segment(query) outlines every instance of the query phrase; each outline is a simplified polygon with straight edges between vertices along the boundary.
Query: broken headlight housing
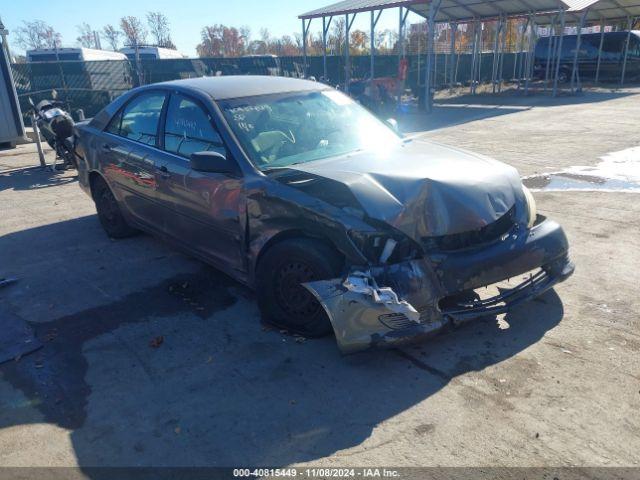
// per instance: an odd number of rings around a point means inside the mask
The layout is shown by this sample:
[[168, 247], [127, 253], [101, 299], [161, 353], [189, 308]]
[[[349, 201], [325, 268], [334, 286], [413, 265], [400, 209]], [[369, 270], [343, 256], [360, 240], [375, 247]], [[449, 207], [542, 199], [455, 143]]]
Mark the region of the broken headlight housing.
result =
[[419, 250], [415, 243], [407, 237], [400, 234], [395, 235], [382, 232], [367, 232], [351, 230], [348, 235], [352, 241], [365, 258], [372, 264], [396, 263], [409, 258], [417, 258]]
[[532, 228], [536, 222], [537, 214], [537, 208], [535, 200], [532, 194], [528, 188], [524, 185], [522, 186], [526, 202], [527, 208], [527, 227]]

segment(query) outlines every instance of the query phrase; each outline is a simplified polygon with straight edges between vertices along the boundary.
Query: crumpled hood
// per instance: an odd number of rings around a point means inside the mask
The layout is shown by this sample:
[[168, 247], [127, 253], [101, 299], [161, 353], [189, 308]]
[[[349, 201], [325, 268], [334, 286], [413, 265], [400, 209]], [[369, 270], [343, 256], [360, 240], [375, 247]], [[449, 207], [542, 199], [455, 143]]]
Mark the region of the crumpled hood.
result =
[[[415, 140], [381, 153], [362, 152], [340, 157], [291, 166], [291, 169], [330, 179], [347, 186], [369, 217], [385, 222], [417, 241], [426, 236], [439, 236], [476, 230], [497, 220], [516, 204], [521, 204], [525, 201], [520, 178], [516, 170], [510, 166], [483, 156], [430, 142]], [[330, 192], [325, 192], [322, 197], [331, 197]]]

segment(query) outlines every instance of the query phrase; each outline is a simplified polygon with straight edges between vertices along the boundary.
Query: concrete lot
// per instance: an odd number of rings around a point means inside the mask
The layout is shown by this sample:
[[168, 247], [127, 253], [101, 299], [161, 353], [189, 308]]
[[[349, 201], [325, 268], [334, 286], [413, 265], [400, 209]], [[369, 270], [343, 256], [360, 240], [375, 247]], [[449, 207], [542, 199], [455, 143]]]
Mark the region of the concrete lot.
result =
[[[501, 319], [479, 321], [419, 346], [341, 357], [332, 338], [302, 341], [261, 326], [252, 293], [216, 271], [144, 235], [122, 241], [109, 241], [99, 226], [92, 201], [81, 192], [71, 172], [56, 174], [26, 167], [38, 164], [32, 145], [0, 153], [0, 276], [16, 276], [20, 282], [0, 290], [0, 306], [30, 323], [46, 346], [23, 358], [0, 365], [0, 465], [173, 465], [201, 465], [462, 466], [635, 466], [640, 460], [640, 195], [611, 192], [536, 192], [539, 211], [559, 221], [567, 230], [577, 271], [568, 282]], [[430, 139], [471, 149], [514, 165], [524, 176], [574, 165], [595, 165], [604, 154], [640, 145], [640, 89], [616, 93], [596, 92], [573, 98], [517, 97], [461, 99], [441, 105], [434, 117], [405, 123], [406, 131], [423, 132]], [[160, 335], [165, 341], [155, 349], [149, 343]]]

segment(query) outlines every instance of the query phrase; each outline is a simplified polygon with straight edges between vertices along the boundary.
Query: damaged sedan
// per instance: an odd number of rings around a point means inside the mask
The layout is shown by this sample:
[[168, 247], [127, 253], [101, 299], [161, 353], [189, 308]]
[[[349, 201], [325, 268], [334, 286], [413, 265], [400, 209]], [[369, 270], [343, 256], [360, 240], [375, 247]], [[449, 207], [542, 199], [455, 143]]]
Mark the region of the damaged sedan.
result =
[[[540, 294], [573, 274], [566, 237], [560, 225], [538, 214], [534, 200], [515, 169], [490, 158], [430, 142], [405, 139], [344, 94], [316, 82], [276, 77], [234, 76], [173, 81], [141, 87], [120, 97], [76, 131], [80, 184], [95, 202], [100, 222], [110, 237], [121, 238], [141, 230], [157, 235], [255, 289], [264, 321], [311, 338], [334, 332], [341, 351], [348, 353], [374, 346], [392, 346], [430, 336], [445, 326], [503, 312]], [[527, 274], [520, 282], [489, 297], [478, 295], [478, 289]]]

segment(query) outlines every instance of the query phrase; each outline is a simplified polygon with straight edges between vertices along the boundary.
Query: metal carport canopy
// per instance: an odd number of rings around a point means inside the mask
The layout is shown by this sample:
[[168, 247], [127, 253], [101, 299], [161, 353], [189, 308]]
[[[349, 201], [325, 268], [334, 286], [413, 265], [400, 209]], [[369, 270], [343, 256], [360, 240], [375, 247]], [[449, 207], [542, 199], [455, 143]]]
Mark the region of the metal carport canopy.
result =
[[333, 16], [356, 13], [382, 9], [393, 8], [426, 2], [423, 0], [344, 0], [325, 7], [310, 11], [299, 16], [300, 19], [308, 19]]
[[[562, 9], [568, 9], [571, 5], [561, 0], [442, 0], [435, 18], [435, 22], [463, 22], [467, 21], [496, 19], [502, 17], [523, 17], [532, 14], [538, 14], [556, 12]], [[299, 18], [308, 19], [333, 16], [400, 7], [406, 7], [410, 10], [424, 17], [428, 16], [431, 2], [423, 0], [344, 0], [334, 4], [302, 14]]]
[[640, 17], [640, 0], [565, 0], [569, 7], [567, 12], [572, 13], [578, 13], [583, 12], [588, 9], [586, 21], [610, 20], [617, 20], [627, 18]]

